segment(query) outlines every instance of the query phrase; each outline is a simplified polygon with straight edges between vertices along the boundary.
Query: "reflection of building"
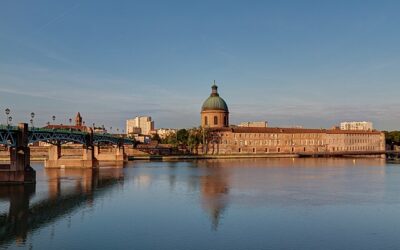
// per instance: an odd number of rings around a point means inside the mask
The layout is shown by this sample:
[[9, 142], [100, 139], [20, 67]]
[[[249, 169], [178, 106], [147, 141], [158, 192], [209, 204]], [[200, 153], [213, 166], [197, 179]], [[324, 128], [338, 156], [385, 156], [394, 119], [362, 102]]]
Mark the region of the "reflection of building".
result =
[[254, 121], [252, 122], [243, 122], [238, 125], [238, 127], [264, 127], [264, 128], [268, 127], [268, 125], [267, 121]]
[[214, 81], [214, 85], [212, 87], [212, 93], [203, 104], [201, 111], [201, 123], [202, 127], [208, 127], [212, 128], [217, 127], [229, 127], [229, 112], [228, 107], [225, 101], [219, 96], [218, 89]]
[[211, 96], [203, 103], [201, 115], [202, 126], [210, 132], [207, 140], [208, 144], [205, 148], [207, 153], [216, 154], [265, 153], [284, 153], [289, 154], [327, 152], [360, 152], [364, 151], [373, 152], [380, 152], [385, 150], [385, 137], [384, 133], [367, 129], [361, 130], [316, 129], [290, 128], [273, 128], [253, 126], [237, 127], [229, 127], [229, 114], [228, 107], [223, 99], [219, 97], [217, 90], [217, 86], [213, 84]]
[[135, 118], [127, 120], [126, 123], [126, 130], [127, 134], [136, 134], [149, 135], [152, 133], [150, 132], [154, 130], [154, 121], [152, 121], [151, 117], [143, 116], [139, 116]]
[[343, 130], [356, 130], [367, 131], [371, 131], [373, 130], [373, 126], [372, 122], [368, 122], [365, 121], [361, 122], [344, 122], [340, 123], [340, 129]]
[[229, 177], [222, 167], [221, 169], [216, 162], [206, 162], [207, 170], [207, 174], [201, 177], [201, 193], [202, 205], [205, 211], [210, 215], [212, 222], [213, 229], [217, 230], [222, 213], [224, 212], [228, 204], [228, 200], [229, 184], [228, 179]]

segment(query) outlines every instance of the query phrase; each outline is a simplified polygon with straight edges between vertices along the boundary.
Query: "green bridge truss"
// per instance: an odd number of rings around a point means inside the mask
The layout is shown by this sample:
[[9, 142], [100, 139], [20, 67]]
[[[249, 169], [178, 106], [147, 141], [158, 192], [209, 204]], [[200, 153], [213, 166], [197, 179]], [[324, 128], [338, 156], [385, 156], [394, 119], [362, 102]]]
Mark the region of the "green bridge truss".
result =
[[[135, 145], [135, 140], [127, 138], [119, 137], [109, 134], [104, 134], [90, 133], [71, 130], [51, 129], [34, 128], [30, 128], [28, 132], [28, 143], [40, 142], [40, 141], [54, 144], [57, 143], [63, 144], [65, 143], [72, 142], [82, 144], [89, 147], [97, 144], [104, 143], [108, 143], [116, 145], [121, 145], [128, 144]], [[15, 147], [16, 145], [18, 134], [19, 132], [18, 127], [0, 125], [0, 144], [6, 145], [11, 147]]]

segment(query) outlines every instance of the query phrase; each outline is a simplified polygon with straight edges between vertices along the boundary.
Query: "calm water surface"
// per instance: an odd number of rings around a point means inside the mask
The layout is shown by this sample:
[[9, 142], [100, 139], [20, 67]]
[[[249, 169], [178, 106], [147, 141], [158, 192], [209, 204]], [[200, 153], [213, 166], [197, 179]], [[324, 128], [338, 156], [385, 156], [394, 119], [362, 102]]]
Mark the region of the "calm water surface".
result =
[[177, 162], [132, 162], [124, 169], [104, 168], [97, 171], [85, 170], [45, 170], [41, 164], [34, 165], [38, 181], [36, 186], [0, 187], [0, 249], [136, 249], [207, 250], [316, 249], [400, 249], [400, 165], [386, 164], [384, 160], [320, 159], [244, 159], [240, 160], [220, 160]]

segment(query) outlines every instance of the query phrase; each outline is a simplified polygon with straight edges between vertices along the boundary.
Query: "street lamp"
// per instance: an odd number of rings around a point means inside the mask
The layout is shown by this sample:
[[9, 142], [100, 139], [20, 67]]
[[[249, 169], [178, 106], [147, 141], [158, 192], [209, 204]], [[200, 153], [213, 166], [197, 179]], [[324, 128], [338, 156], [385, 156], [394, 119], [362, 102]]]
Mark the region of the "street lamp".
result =
[[54, 115], [52, 116], [53, 124], [55, 123], [56, 116]]
[[9, 118], [10, 110], [11, 109], [7, 108], [5, 109], [5, 113], [7, 117], [7, 125], [9, 125]]
[[31, 114], [31, 120], [30, 120], [32, 128], [34, 127], [33, 124], [33, 120], [35, 116], [35, 113], [33, 112], [31, 112], [30, 116]]
[[69, 120], [70, 126], [72, 122], [72, 119], [70, 117]]
[[12, 117], [10, 115], [8, 118], [8, 123], [9, 121], [8, 125], [11, 125], [12, 119]]

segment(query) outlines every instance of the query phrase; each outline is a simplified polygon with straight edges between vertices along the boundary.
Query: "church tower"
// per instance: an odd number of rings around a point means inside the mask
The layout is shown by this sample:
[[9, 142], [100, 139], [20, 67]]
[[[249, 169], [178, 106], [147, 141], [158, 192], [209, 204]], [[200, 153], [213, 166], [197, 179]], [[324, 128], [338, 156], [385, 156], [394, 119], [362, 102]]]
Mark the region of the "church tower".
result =
[[80, 112], [78, 112], [75, 119], [75, 126], [79, 126], [78, 127], [82, 126], [82, 118], [80, 114]]

